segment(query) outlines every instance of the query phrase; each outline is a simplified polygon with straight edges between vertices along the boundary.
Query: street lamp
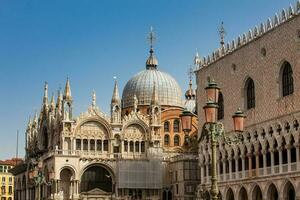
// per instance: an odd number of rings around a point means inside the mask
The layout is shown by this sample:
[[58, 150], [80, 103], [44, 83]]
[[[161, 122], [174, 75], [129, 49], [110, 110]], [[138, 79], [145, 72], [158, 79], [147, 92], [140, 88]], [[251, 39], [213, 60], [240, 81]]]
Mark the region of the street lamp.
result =
[[[216, 82], [212, 81], [209, 81], [208, 86], [205, 88], [207, 96], [207, 104], [203, 107], [205, 114], [205, 118], [206, 122], [204, 126], [205, 132], [202, 132], [200, 140], [202, 140], [206, 137], [210, 138], [211, 144], [211, 153], [212, 151], [211, 158], [211, 191], [210, 189], [212, 200], [217, 200], [218, 198], [219, 191], [217, 183], [217, 161], [216, 159], [217, 155], [216, 150], [217, 152], [217, 142], [220, 137], [224, 138], [225, 142], [229, 141], [229, 143], [235, 142], [236, 140], [232, 141], [230, 138], [226, 138], [224, 134], [224, 125], [217, 121], [218, 97], [220, 88], [218, 87]], [[239, 108], [238, 111], [233, 115], [234, 129], [237, 132], [242, 132], [244, 128], [244, 120], [245, 116]]]
[[189, 134], [192, 129], [192, 117], [195, 115], [193, 114], [189, 111], [185, 109], [180, 116], [182, 127], [182, 129], [185, 135], [184, 137], [185, 145], [187, 145], [189, 141]]

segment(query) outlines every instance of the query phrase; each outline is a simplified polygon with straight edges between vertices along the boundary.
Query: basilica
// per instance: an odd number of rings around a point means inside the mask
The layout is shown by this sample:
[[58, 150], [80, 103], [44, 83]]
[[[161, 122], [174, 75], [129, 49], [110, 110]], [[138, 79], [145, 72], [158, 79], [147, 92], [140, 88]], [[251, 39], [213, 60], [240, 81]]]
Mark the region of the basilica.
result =
[[[25, 163], [16, 167], [12, 171], [15, 176], [15, 199], [19, 200], [48, 199], [62, 200], [77, 199], [87, 200], [126, 199], [163, 199], [168, 200], [175, 199], [194, 198], [196, 188], [200, 177], [197, 160], [197, 142], [198, 122], [196, 112], [196, 92], [193, 88], [191, 80], [184, 100], [181, 89], [176, 80], [168, 74], [159, 70], [157, 61], [151, 42], [150, 54], [146, 62], [145, 69], [133, 76], [126, 84], [120, 97], [117, 79], [112, 88], [112, 95], [109, 115], [103, 113], [96, 103], [96, 93], [93, 91], [90, 107], [78, 116], [73, 115], [73, 99], [70, 80], [68, 78], [63, 92], [59, 91], [56, 97], [48, 98], [48, 83], [45, 84], [41, 109], [28, 124], [26, 131], [26, 154]], [[183, 132], [181, 124], [180, 115], [185, 110], [192, 112], [192, 130], [187, 133]]]

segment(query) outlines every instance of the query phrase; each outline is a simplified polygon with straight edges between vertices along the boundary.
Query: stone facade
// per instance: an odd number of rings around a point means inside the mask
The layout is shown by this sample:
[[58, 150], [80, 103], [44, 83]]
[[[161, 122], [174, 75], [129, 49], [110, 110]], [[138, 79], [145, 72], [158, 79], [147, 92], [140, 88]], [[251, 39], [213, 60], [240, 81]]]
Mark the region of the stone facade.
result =
[[[195, 155], [197, 151], [197, 115], [193, 116], [192, 123], [193, 127], [189, 135], [191, 140], [187, 141], [181, 127], [180, 115], [185, 108], [184, 104], [162, 104], [160, 100], [164, 98], [164, 102], [173, 102], [171, 97], [182, 98], [181, 93], [169, 94], [176, 81], [163, 73], [159, 73], [157, 69], [157, 61], [153, 54], [153, 50], [151, 47], [151, 54], [147, 61], [147, 69], [142, 73], [147, 75], [142, 80], [145, 86], [137, 90], [133, 86], [125, 88], [122, 94], [128, 99], [120, 98], [117, 81], [115, 81], [111, 103], [111, 115], [109, 116], [102, 112], [96, 105], [96, 95], [93, 91], [91, 104], [87, 111], [77, 116], [73, 116], [73, 99], [70, 82], [67, 80], [64, 93], [58, 92], [56, 101], [52, 98], [48, 100], [48, 85], [45, 84], [43, 101], [40, 113], [35, 115], [34, 119], [29, 121], [26, 133], [26, 159], [24, 164], [18, 166], [12, 170], [16, 177], [16, 182], [19, 189], [15, 194], [16, 200], [35, 199], [150, 199], [173, 199], [173, 193], [174, 189], [168, 175], [177, 171], [177, 167], [170, 166], [174, 161], [175, 157], [183, 155], [190, 156]], [[195, 101], [195, 94], [191, 84], [186, 97], [186, 104], [193, 105], [190, 101]], [[163, 79], [153, 83], [152, 76], [161, 75]], [[183, 194], [178, 199], [183, 199], [187, 195], [192, 197], [196, 193]], [[123, 109], [122, 103], [123, 101], [130, 105]], [[148, 105], [138, 99], [147, 99]], [[131, 96], [123, 93], [128, 92], [135, 94]], [[196, 187], [195, 180], [192, 187]], [[181, 91], [178, 87], [176, 91]]]
[[[207, 79], [214, 79], [221, 88], [224, 101], [224, 118], [220, 120], [224, 125], [228, 136], [234, 134], [231, 115], [240, 107], [245, 113], [247, 117], [245, 130], [242, 134], [242, 141], [236, 145], [228, 145], [220, 138], [218, 146], [218, 172], [219, 188], [223, 199], [227, 200], [260, 199], [300, 199], [299, 193], [300, 181], [299, 125], [300, 115], [300, 104], [298, 100], [300, 96], [300, 61], [300, 31], [299, 0], [295, 7], [291, 6], [288, 10], [283, 9], [280, 15], [278, 15], [250, 31], [227, 45], [223, 45], [211, 55], [201, 59], [197, 57], [197, 62], [198, 67], [196, 71], [197, 81], [197, 99], [199, 122], [199, 127], [203, 126], [204, 113], [202, 109], [206, 102], [205, 86], [207, 85]], [[199, 162], [201, 169], [201, 183], [198, 187], [199, 199], [209, 198], [210, 176], [210, 144], [202, 141], [199, 145]], [[292, 73], [293, 91], [288, 95], [283, 95], [284, 69], [288, 65], [292, 68]], [[254, 106], [249, 109], [248, 102], [250, 97], [247, 92], [248, 82], [251, 78], [254, 83]]]

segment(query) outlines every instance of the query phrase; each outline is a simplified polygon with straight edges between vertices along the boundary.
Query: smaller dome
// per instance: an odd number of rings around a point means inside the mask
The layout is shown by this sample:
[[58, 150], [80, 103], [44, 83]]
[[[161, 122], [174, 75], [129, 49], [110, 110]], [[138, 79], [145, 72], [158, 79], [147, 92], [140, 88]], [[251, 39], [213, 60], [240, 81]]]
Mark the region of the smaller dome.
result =
[[194, 89], [193, 91], [192, 84], [192, 80], [190, 80], [189, 87], [190, 88], [186, 91], [185, 96], [187, 100], [190, 99], [195, 99], [196, 95], [196, 93]]

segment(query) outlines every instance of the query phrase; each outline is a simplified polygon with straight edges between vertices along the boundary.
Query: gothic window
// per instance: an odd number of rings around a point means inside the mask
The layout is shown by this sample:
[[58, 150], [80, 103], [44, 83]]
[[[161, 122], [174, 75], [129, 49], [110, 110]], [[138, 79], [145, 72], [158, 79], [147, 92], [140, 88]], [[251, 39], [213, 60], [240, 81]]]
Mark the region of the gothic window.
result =
[[108, 151], [108, 140], [104, 140], [103, 145], [104, 146], [103, 149], [104, 151]]
[[177, 120], [174, 120], [173, 127], [173, 131], [176, 133], [180, 132], [179, 131], [179, 127], [180, 123], [179, 120], [175, 119]]
[[164, 123], [164, 132], [169, 132], [169, 122], [167, 121], [165, 122]]
[[90, 140], [90, 150], [93, 150], [91, 151], [95, 150], [95, 141], [94, 140]]
[[283, 67], [282, 72], [282, 96], [286, 96], [292, 94], [294, 91], [293, 77], [293, 73], [291, 65], [287, 62], [285, 62], [282, 67]]
[[169, 145], [169, 142], [170, 138], [168, 134], [167, 133], [164, 137], [164, 145], [167, 146]]
[[180, 144], [180, 139], [179, 135], [175, 135], [174, 138], [174, 146], [179, 146]]
[[97, 140], [97, 151], [101, 151], [102, 149], [102, 141], [101, 140]]
[[88, 141], [89, 140], [85, 139], [83, 141], [83, 150], [88, 150]]
[[76, 139], [76, 150], [81, 150], [81, 140], [80, 139]]
[[124, 151], [127, 152], [128, 150], [128, 142], [126, 141], [124, 141]]
[[250, 109], [255, 107], [255, 89], [254, 82], [251, 78], [247, 78], [249, 79], [246, 82], [246, 101], [247, 109]]
[[140, 144], [137, 140], [135, 143], [135, 152], [139, 152], [140, 151], [139, 148], [139, 144]]
[[218, 108], [217, 119], [220, 120], [224, 118], [224, 102], [222, 93], [220, 91], [218, 99]]
[[134, 145], [133, 141], [130, 141], [129, 145], [130, 143], [130, 152], [133, 152], [134, 150]]
[[142, 153], [145, 152], [145, 142], [143, 140], [141, 143], [141, 151]]

